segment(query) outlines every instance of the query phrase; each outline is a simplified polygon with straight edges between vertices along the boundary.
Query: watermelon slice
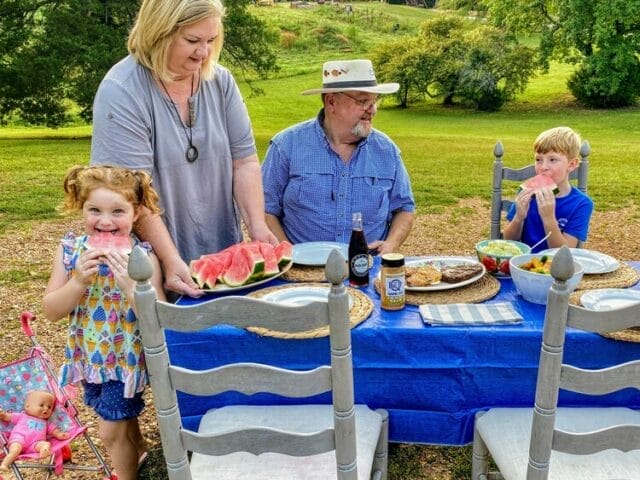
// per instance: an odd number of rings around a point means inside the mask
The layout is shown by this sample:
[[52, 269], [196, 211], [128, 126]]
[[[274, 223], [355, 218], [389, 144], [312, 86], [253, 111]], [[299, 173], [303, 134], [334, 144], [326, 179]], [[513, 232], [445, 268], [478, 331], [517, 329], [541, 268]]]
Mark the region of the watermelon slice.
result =
[[269, 277], [275, 275], [279, 273], [278, 259], [276, 256], [274, 247], [270, 244], [267, 243], [257, 242], [259, 246], [262, 255], [264, 259], [264, 276]]
[[281, 242], [276, 246], [274, 250], [278, 263], [279, 268], [282, 269], [292, 261], [293, 248], [291, 243], [285, 240]]
[[99, 232], [89, 236], [87, 240], [87, 244], [89, 248], [98, 249], [102, 249], [106, 251], [115, 250], [121, 250], [128, 254], [131, 252], [132, 246], [131, 238], [128, 236], [115, 235], [108, 232]]
[[524, 182], [520, 185], [520, 189], [538, 190], [542, 188], [552, 188], [554, 194], [559, 193], [559, 189], [556, 184], [549, 176], [543, 174], [539, 174], [535, 176], [530, 178]]
[[204, 270], [207, 262], [207, 260], [202, 257], [196, 260], [192, 260], [189, 265], [192, 277], [196, 282], [200, 288], [204, 288], [205, 282]]
[[245, 248], [250, 256], [249, 260], [252, 265], [252, 280], [258, 280], [264, 277], [265, 261], [260, 249], [259, 242], [249, 242], [247, 243], [243, 243], [237, 248]]
[[230, 264], [222, 276], [222, 279], [225, 284], [231, 287], [240, 286], [250, 282], [253, 274], [253, 265], [250, 261], [251, 256], [249, 250], [240, 245], [234, 249], [232, 259]]

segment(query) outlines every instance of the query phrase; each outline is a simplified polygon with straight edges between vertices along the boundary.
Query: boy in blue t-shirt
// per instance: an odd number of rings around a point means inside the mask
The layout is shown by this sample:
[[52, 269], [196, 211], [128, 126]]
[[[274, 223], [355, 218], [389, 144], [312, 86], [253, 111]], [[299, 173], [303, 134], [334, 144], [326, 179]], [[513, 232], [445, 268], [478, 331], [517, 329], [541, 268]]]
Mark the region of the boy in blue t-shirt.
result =
[[590, 218], [593, 211], [593, 201], [585, 194], [569, 183], [569, 174], [579, 166], [580, 136], [569, 127], [557, 127], [540, 133], [534, 144], [535, 160], [535, 173], [550, 177], [558, 187], [557, 195], [552, 187], [545, 187], [537, 189], [523, 189], [517, 194], [514, 202], [507, 214], [508, 223], [503, 232], [504, 239], [519, 240], [529, 245], [533, 245], [551, 231], [549, 238], [535, 249], [534, 252], [566, 245], [571, 248], [576, 247], [579, 241], [586, 242]]

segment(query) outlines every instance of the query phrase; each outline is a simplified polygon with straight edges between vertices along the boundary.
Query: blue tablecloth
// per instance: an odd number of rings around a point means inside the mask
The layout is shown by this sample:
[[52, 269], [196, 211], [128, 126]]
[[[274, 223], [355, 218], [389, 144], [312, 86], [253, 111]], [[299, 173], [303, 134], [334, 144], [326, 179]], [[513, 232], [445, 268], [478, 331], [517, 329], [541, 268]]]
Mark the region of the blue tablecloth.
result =
[[[375, 301], [372, 316], [352, 330], [356, 402], [390, 411], [390, 440], [394, 442], [451, 445], [464, 445], [472, 441], [474, 415], [478, 410], [499, 406], [532, 406], [540, 351], [544, 306], [529, 303], [518, 295], [511, 280], [502, 280], [499, 294], [488, 302], [512, 302], [525, 321], [518, 325], [455, 327], [433, 327], [423, 324], [416, 306], [408, 306], [402, 311], [392, 312], [380, 310], [378, 295], [371, 284], [365, 291]], [[288, 340], [266, 337], [222, 325], [199, 333], [166, 332], [170, 354], [174, 364], [197, 369], [206, 369], [231, 361], [269, 361], [286, 368], [305, 369], [329, 361], [328, 338], [304, 340]], [[570, 329], [567, 335], [566, 359], [588, 369], [640, 358], [640, 344], [610, 340], [599, 335]], [[197, 429], [200, 418], [208, 409], [230, 403], [281, 403], [286, 400], [264, 394], [247, 397], [233, 392], [208, 398], [179, 395], [179, 405], [184, 424], [191, 429]], [[561, 391], [559, 404], [574, 406], [623, 404], [640, 409], [640, 394], [637, 390], [627, 389], [620, 392], [595, 398]], [[203, 299], [182, 298], [179, 304], [188, 304], [214, 298], [210, 295]], [[640, 270], [640, 262], [632, 262], [633, 267]], [[325, 395], [318, 400], [330, 402]]]

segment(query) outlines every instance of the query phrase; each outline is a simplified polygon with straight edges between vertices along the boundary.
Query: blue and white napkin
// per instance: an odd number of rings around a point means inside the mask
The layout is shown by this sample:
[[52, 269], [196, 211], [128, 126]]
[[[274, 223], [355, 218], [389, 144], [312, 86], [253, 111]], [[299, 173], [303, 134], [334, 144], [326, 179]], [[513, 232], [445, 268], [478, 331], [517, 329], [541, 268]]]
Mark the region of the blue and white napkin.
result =
[[504, 325], [521, 323], [523, 319], [510, 303], [502, 302], [504, 303], [480, 304], [470, 304], [466, 303], [452, 304], [426, 304], [418, 306], [420, 313], [425, 323], [436, 326], [441, 325]]

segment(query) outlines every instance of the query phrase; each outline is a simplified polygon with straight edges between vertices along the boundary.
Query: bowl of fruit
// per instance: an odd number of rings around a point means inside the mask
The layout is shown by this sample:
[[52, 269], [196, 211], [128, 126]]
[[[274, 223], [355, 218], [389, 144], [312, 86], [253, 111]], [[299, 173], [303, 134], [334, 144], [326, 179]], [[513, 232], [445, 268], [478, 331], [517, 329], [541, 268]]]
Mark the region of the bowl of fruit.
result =
[[[554, 279], [550, 273], [550, 270], [553, 259], [553, 255], [538, 254], [525, 254], [513, 257], [510, 261], [510, 268], [512, 279], [518, 292], [525, 300], [538, 304], [546, 304], [548, 291], [553, 283]], [[582, 266], [574, 261], [574, 274], [567, 282], [570, 291], [574, 290], [582, 278], [584, 271]]]
[[488, 272], [496, 276], [501, 276], [508, 277], [510, 274], [510, 266], [509, 262], [512, 257], [530, 252], [530, 247], [522, 242], [511, 240], [494, 239], [492, 240], [484, 240], [479, 242], [474, 246], [479, 260], [485, 267]]

